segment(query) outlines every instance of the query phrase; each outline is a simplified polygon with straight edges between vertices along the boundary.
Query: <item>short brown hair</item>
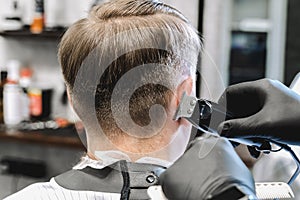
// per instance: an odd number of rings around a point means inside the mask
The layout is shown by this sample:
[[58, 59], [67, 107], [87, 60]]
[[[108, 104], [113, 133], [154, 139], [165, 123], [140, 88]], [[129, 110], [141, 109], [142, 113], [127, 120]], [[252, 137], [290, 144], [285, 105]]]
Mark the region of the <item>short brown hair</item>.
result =
[[[198, 57], [201, 47], [199, 38], [195, 30], [181, 13], [175, 9], [161, 2], [154, 0], [114, 0], [98, 6], [93, 7], [87, 18], [80, 20], [71, 26], [64, 35], [60, 44], [58, 55], [65, 81], [72, 95], [75, 109], [78, 113], [81, 119], [86, 118], [89, 111], [85, 105], [87, 103], [82, 100], [76, 100], [79, 95], [74, 94], [75, 83], [79, 72], [86, 62], [86, 66], [96, 65], [96, 68], [102, 68], [101, 75], [98, 79], [96, 92], [89, 93], [95, 96], [95, 109], [102, 128], [108, 130], [112, 130], [117, 127], [112, 112], [112, 107], [118, 107], [119, 110], [124, 110], [124, 105], [122, 95], [126, 93], [124, 89], [117, 91], [119, 95], [116, 103], [112, 105], [111, 98], [116, 85], [123, 75], [134, 69], [137, 65], [146, 67], [147, 64], [163, 65], [159, 68], [155, 68], [152, 72], [146, 71], [139, 73], [134, 76], [139, 81], [144, 81], [145, 83], [137, 87], [130, 98], [129, 107], [130, 115], [134, 122], [141, 126], [145, 126], [150, 122], [149, 111], [152, 105], [158, 104], [167, 109], [169, 96], [174, 88], [178, 85], [183, 72], [195, 73]], [[89, 88], [89, 84], [85, 80], [81, 80], [82, 88]], [[148, 82], [155, 79], [163, 81], [166, 85]], [[106, 62], [108, 57], [114, 57], [111, 62]], [[90, 75], [94, 75], [93, 71], [89, 71]], [[117, 52], [123, 52], [120, 56]], [[143, 47], [137, 49], [135, 46]]]

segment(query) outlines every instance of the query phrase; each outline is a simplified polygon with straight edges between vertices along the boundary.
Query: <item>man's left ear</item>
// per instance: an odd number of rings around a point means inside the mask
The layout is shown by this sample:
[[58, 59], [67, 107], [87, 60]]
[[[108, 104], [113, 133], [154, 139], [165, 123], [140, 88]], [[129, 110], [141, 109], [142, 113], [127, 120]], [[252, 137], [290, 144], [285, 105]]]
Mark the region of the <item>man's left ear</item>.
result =
[[190, 76], [186, 79], [180, 84], [179, 85], [176, 90], [177, 104], [178, 105], [182, 96], [185, 91], [187, 95], [195, 95], [195, 86], [194, 81], [192, 77], [193, 76]]

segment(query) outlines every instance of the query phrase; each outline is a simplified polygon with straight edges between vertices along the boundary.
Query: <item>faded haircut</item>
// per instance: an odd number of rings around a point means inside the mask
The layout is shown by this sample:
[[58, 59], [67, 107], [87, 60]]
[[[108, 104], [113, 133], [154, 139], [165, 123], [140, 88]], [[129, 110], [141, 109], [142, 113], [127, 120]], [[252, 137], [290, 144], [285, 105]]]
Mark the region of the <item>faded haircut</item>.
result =
[[[196, 71], [197, 60], [201, 49], [201, 44], [197, 32], [179, 11], [159, 1], [153, 0], [113, 0], [98, 6], [94, 6], [87, 17], [76, 22], [65, 33], [60, 43], [58, 56], [65, 81], [74, 101], [74, 107], [81, 119], [88, 118], [89, 111], [87, 103], [76, 94], [74, 89], [80, 69], [87, 66], [95, 65], [95, 72], [100, 68], [101, 74], [97, 81], [96, 92], [89, 93], [94, 95], [95, 105], [98, 120], [104, 131], [115, 132], [118, 128], [111, 109], [117, 109], [121, 113], [125, 112], [125, 104], [122, 100], [126, 97], [126, 81], [121, 89], [115, 89], [117, 84], [125, 74], [133, 70], [138, 66], [148, 68], [144, 71], [140, 69], [127, 83], [142, 82], [130, 96], [129, 107], [130, 116], [135, 123], [141, 126], [145, 126], [150, 123], [149, 110], [153, 105], [158, 104], [167, 109], [172, 92], [183, 80], [186, 75], [194, 75]], [[89, 81], [81, 80], [83, 88], [89, 88]], [[114, 91], [117, 95], [117, 100], [112, 104], [111, 99]], [[98, 73], [88, 72], [93, 76]]]

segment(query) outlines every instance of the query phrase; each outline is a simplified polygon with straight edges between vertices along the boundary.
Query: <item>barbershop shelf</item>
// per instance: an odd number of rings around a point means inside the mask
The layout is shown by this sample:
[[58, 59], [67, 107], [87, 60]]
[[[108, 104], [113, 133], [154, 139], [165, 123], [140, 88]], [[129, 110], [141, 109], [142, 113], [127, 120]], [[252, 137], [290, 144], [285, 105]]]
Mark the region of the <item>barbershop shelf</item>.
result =
[[53, 130], [48, 130], [30, 131], [8, 130], [0, 130], [0, 141], [15, 141], [27, 143], [31, 143], [41, 145], [59, 146], [62, 147], [75, 148], [85, 150], [85, 148], [80, 139], [75, 129], [74, 127], [74, 129], [62, 130], [63, 129]]
[[44, 39], [52, 39], [57, 40], [55, 39], [60, 39], [64, 33], [66, 29], [66, 28], [45, 29], [42, 33], [38, 34], [34, 34], [30, 32], [29, 28], [24, 28], [20, 30], [6, 31], [0, 31], [0, 36], [7, 37], [17, 38], [21, 38]]

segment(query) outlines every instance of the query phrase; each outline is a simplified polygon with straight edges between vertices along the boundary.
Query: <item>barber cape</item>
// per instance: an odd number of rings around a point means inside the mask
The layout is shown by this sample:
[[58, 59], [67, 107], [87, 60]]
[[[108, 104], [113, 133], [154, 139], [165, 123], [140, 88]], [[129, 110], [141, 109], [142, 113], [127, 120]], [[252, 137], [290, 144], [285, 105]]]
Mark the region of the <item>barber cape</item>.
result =
[[[7, 200], [44, 200], [93, 200], [136, 199], [140, 200], [153, 199], [165, 199], [160, 187], [158, 186], [159, 182], [159, 175], [172, 163], [155, 158], [145, 157], [138, 160], [134, 163], [129, 161], [127, 155], [120, 152], [112, 151], [108, 152], [101, 152], [104, 159], [99, 161], [93, 160], [87, 157], [82, 158], [82, 161], [71, 170], [53, 178], [49, 182], [41, 183], [35, 183], [16, 193], [4, 199]], [[110, 155], [117, 155], [118, 158], [114, 157], [110, 157]]]

